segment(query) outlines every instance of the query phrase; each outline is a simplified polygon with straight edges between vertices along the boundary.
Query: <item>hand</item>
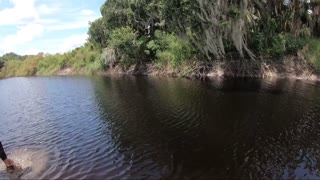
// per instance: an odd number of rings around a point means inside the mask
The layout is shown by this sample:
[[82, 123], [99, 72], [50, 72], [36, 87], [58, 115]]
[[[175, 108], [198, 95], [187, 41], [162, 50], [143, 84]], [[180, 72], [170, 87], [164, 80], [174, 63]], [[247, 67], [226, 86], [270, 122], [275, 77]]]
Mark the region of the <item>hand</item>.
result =
[[12, 160], [10, 159], [5, 159], [4, 162], [7, 168], [8, 167], [14, 166], [14, 164]]

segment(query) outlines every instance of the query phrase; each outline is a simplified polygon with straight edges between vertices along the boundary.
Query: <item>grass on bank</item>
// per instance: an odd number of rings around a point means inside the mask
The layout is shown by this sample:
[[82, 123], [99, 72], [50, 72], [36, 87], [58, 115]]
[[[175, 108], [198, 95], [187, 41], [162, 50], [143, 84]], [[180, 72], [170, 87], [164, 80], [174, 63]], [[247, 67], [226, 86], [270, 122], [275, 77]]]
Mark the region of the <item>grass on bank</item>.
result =
[[57, 73], [57, 72], [66, 68], [68, 68], [72, 69], [73, 73], [78, 74], [76, 73], [87, 74], [93, 74], [97, 72], [102, 71], [104, 68], [104, 64], [101, 58], [101, 54], [100, 51], [95, 48], [91, 45], [90, 44], [86, 44], [86, 45], [75, 49], [70, 52], [64, 53], [65, 54], [46, 55], [43, 60], [38, 63], [37, 70], [38, 68], [37, 74], [40, 75], [53, 75]]
[[318, 72], [319, 74], [320, 70], [320, 39], [310, 39], [308, 42], [308, 57], [307, 57], [314, 66]]

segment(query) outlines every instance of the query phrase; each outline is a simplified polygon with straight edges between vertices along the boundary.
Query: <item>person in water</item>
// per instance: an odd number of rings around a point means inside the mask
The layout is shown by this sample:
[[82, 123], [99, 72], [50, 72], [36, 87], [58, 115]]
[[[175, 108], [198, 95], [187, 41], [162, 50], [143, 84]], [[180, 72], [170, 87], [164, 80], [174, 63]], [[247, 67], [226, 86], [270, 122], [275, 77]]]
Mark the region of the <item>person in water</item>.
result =
[[14, 169], [14, 165], [12, 160], [8, 159], [6, 154], [1, 143], [1, 140], [0, 142], [0, 157], [5, 164], [8, 170], [12, 170]]

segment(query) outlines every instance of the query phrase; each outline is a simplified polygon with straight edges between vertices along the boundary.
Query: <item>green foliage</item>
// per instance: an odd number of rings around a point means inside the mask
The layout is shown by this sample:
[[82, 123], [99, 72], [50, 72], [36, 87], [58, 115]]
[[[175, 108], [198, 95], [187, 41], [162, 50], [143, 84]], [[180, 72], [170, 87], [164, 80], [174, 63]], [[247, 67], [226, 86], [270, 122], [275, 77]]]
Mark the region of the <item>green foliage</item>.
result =
[[30, 56], [26, 56], [26, 59], [24, 60], [10, 60], [6, 61], [2, 69], [1, 68], [1, 73], [0, 77], [5, 77], [24, 76], [32, 76], [36, 74], [37, 70], [37, 66], [40, 60], [41, 61], [43, 59], [43, 55], [41, 52], [40, 54], [33, 56], [35, 55]]
[[[124, 0], [108, 0], [102, 5], [101, 10], [102, 18], [98, 19], [92, 23], [88, 33], [90, 38], [89, 37], [89, 42], [96, 43], [100, 46], [104, 48], [109, 45], [110, 35], [114, 30], [124, 28], [128, 26], [132, 28], [137, 33], [139, 37], [146, 35], [152, 34], [156, 28], [164, 26], [163, 16], [162, 14], [163, 0]], [[148, 25], [151, 27], [149, 31], [147, 29]]]
[[72, 73], [89, 73], [93, 74], [100, 71], [104, 70], [104, 64], [101, 57], [99, 49], [94, 46], [90, 43], [88, 43], [83, 46], [75, 49], [70, 52], [64, 53], [65, 54], [45, 55], [45, 56], [41, 53], [35, 56], [24, 56], [27, 57], [23, 60], [19, 60], [15, 59], [11, 60], [6, 60], [3, 66], [0, 70], [0, 77], [26, 76], [41, 75], [52, 75], [66, 68], [70, 68], [72, 71]]
[[25, 56], [21, 56], [16, 54], [12, 52], [11, 53], [7, 53], [2, 56], [0, 56], [0, 61], [5, 62], [11, 60], [23, 60], [27, 57]]
[[[139, 62], [140, 56], [144, 58], [152, 59], [156, 58], [160, 60], [173, 58], [172, 62], [179, 62], [181, 58], [173, 52], [168, 51], [180, 51], [178, 50], [168, 50], [164, 51], [165, 47], [150, 47], [156, 42], [148, 42], [151, 40], [160, 42], [155, 31], [162, 31], [176, 36], [176, 39], [184, 39], [183, 42], [177, 41], [181, 44], [185, 43], [200, 56], [204, 55], [210, 58], [243, 57], [246, 55], [252, 58], [254, 55], [281, 56], [292, 53], [294, 53], [304, 45], [302, 39], [306, 36], [310, 35], [318, 25], [315, 21], [319, 16], [310, 16], [307, 12], [308, 8], [317, 6], [313, 4], [309, 5], [302, 1], [286, 5], [275, 0], [265, 1], [227, 1], [223, 3], [207, 0], [125, 0], [121, 1], [113, 0], [107, 0], [101, 7], [102, 18], [92, 22], [89, 31], [89, 41], [97, 45], [102, 48], [115, 48], [119, 56], [120, 62], [130, 64]], [[170, 45], [174, 47], [174, 42]], [[186, 53], [176, 53], [179, 54], [188, 54]]]
[[306, 43], [305, 38], [308, 33], [304, 33], [305, 29], [302, 28], [299, 32], [301, 36], [295, 36], [289, 32], [285, 32], [286, 28], [283, 26], [283, 22], [286, 22], [286, 18], [290, 19], [289, 18], [288, 12], [284, 11], [282, 16], [278, 16], [274, 18], [272, 17], [267, 17], [263, 20], [261, 20], [257, 26], [253, 27], [252, 31], [250, 35], [250, 40], [251, 42], [249, 46], [252, 49], [256, 51], [261, 55], [270, 55], [274, 57], [284, 56], [284, 55], [296, 53], [300, 48], [301, 50]]
[[65, 54], [46, 55], [44, 59], [38, 63], [38, 74], [41, 75], [51, 75], [57, 73], [57, 72], [66, 68], [71, 68], [74, 74], [75, 73], [89, 73], [93, 74], [93, 73], [101, 71], [104, 69], [104, 65], [102, 60], [101, 58], [100, 51], [91, 44], [89, 43], [84, 46], [75, 49], [70, 52], [64, 53]]
[[253, 41], [251, 45], [252, 49], [254, 49], [258, 51], [261, 55], [270, 55], [274, 57], [284, 56], [284, 55], [296, 53], [299, 49], [301, 49], [305, 46], [306, 42], [304, 38], [296, 38], [289, 34], [277, 33], [270, 35], [259, 32], [252, 35], [252, 39]]
[[309, 50], [308, 57], [313, 65], [315, 66], [318, 72], [320, 72], [320, 40], [318, 39], [309, 39], [308, 42], [308, 48]]
[[198, 4], [199, 4], [197, 0], [163, 0], [163, 7], [161, 10], [165, 24], [164, 23], [164, 28], [160, 29], [169, 32], [173, 32], [177, 34], [186, 34], [186, 29], [190, 28], [194, 31], [200, 30], [199, 29], [199, 15], [198, 17], [199, 9]]
[[[171, 1], [165, 0], [125, 0], [121, 1], [115, 0], [108, 0], [102, 5], [101, 10], [102, 18], [93, 22], [89, 30], [89, 41], [95, 43], [99, 44], [99, 46], [103, 48], [113, 49], [116, 51], [117, 59], [116, 61], [126, 65], [138, 63], [147, 59], [151, 59], [154, 57], [148, 50], [146, 46], [150, 39], [153, 39], [155, 30], [165, 28], [167, 24], [165, 19], [173, 19], [169, 14], [164, 14], [169, 10], [175, 12], [168, 8], [175, 3], [171, 4]], [[176, 5], [175, 6], [184, 7], [181, 5]], [[182, 8], [180, 12], [183, 12]]]
[[21, 65], [21, 61], [15, 60], [8, 60], [10, 61], [5, 62], [4, 66], [1, 70], [2, 74], [2, 77], [12, 77], [16, 76], [16, 72], [17, 72]]
[[108, 34], [108, 30], [106, 29], [102, 18], [100, 18], [94, 21], [95, 22], [90, 22], [90, 26], [88, 32], [89, 38], [89, 42], [91, 42], [97, 46], [101, 48], [106, 47], [107, 45]]
[[169, 34], [161, 31], [156, 31], [155, 34], [155, 40], [150, 41], [147, 46], [149, 49], [155, 52], [157, 58], [157, 62], [163, 65], [171, 65], [174, 67], [176, 67], [181, 64], [181, 63], [191, 59], [194, 53], [190, 45], [186, 40], [180, 39], [173, 33]]
[[33, 56], [27, 56], [27, 57], [23, 62], [22, 60], [21, 65], [20, 67], [16, 73], [16, 76], [34, 76], [37, 72], [37, 66], [39, 62], [43, 59], [43, 55], [41, 52], [40, 54]]
[[291, 54], [295, 53], [299, 50], [303, 48], [307, 43], [307, 40], [304, 38], [293, 38], [292, 36], [288, 35], [286, 37], [286, 52], [287, 54]]
[[25, 56], [21, 56], [16, 54], [12, 52], [11, 53], [7, 53], [2, 56], [0, 56], [0, 69], [4, 66], [5, 62], [9, 61], [10, 60], [16, 60], [20, 61], [25, 59], [27, 57]]
[[64, 68], [66, 64], [67, 60], [67, 59], [66, 55], [58, 54], [54, 54], [56, 55], [46, 55], [43, 60], [39, 62], [38, 66], [38, 70], [37, 74], [42, 75], [49, 75], [53, 74], [58, 71]]
[[[111, 47], [116, 48], [122, 49], [126, 52], [130, 51], [131, 47], [137, 46], [135, 42], [137, 37], [137, 34], [132, 28], [128, 27], [121, 27], [123, 28], [119, 28], [112, 31], [110, 37], [111, 37], [109, 43]], [[127, 48], [129, 49], [126, 49]]]
[[124, 27], [113, 30], [110, 35], [110, 39], [109, 43], [110, 47], [118, 50], [121, 56], [121, 58], [120, 62], [124, 63], [125, 64], [132, 64], [136, 63], [140, 60], [138, 56], [142, 56], [140, 52], [140, 48], [143, 43], [143, 40], [139, 40], [137, 34], [132, 28], [128, 27]]
[[[310, 3], [306, 1], [290, 0], [288, 4], [277, 0], [259, 1], [255, 0], [237, 1], [189, 0], [106, 0], [100, 9], [102, 17], [91, 23], [88, 31], [89, 39], [85, 45], [63, 54], [47, 55], [36, 65], [37, 61], [26, 57], [11, 53], [6, 54], [0, 58], [0, 69], [2, 68], [0, 76], [32, 75], [36, 72], [41, 75], [47, 75], [54, 74], [63, 69], [70, 68], [76, 73], [94, 73], [105, 69], [105, 63], [120, 63], [126, 65], [136, 64], [148, 60], [164, 65], [176, 67], [196, 56], [214, 60], [219, 59], [226, 60], [230, 58], [254, 58], [258, 56], [277, 57], [289, 54], [294, 54], [306, 44], [306, 38], [320, 36], [320, 20], [319, 2], [314, 1]], [[312, 52], [310, 56], [314, 63], [318, 63], [318, 42], [312, 41], [309, 45]], [[315, 10], [312, 15], [308, 14], [308, 9]], [[103, 62], [101, 56], [103, 50]]]

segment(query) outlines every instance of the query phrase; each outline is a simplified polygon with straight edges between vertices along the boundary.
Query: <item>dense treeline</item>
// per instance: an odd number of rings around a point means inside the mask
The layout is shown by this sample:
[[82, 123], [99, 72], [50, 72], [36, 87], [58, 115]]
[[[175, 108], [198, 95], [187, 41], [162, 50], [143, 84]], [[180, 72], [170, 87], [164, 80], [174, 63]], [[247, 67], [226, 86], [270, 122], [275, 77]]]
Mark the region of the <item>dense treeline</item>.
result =
[[9, 61], [10, 60], [15, 60], [20, 61], [25, 59], [27, 57], [25, 56], [21, 56], [16, 54], [12, 52], [10, 53], [5, 54], [2, 56], [0, 56], [0, 69], [4, 66], [5, 62]]
[[0, 77], [39, 75], [47, 75], [56, 74], [63, 69], [72, 69], [73, 73], [89, 74], [104, 71], [106, 67], [118, 65], [125, 67], [132, 65], [150, 63], [155, 64], [159, 67], [181, 68], [183, 64], [190, 67], [194, 64], [210, 64], [230, 62], [240, 62], [245, 65], [237, 65], [245, 69], [249, 68], [246, 64], [257, 64], [251, 68], [261, 72], [261, 65], [265, 58], [276, 62], [282, 57], [289, 55], [297, 56], [302, 48], [307, 59], [320, 71], [320, 41], [316, 38], [320, 37], [320, 1], [316, 0], [179, 0], [107, 0], [100, 8], [102, 17], [90, 23], [90, 27], [88, 32], [89, 38], [86, 44], [69, 52], [62, 54], [30, 56], [20, 56], [13, 53], [6, 54], [0, 58]]
[[101, 7], [102, 18], [92, 22], [88, 33], [90, 37], [88, 40], [100, 48], [107, 48], [104, 53], [115, 52], [116, 58], [109, 58], [110, 62], [118, 62], [126, 64], [130, 64], [153, 60], [158, 63], [176, 66], [183, 62], [191, 60], [205, 61], [245, 59], [256, 60], [266, 56], [277, 57], [295, 53], [307, 44], [309, 39], [320, 36], [319, 20], [320, 10], [320, 1], [314, 0], [272, 0], [265, 1], [261, 0], [120, 0], [107, 0]]
[[[8, 53], [10, 54], [5, 54], [4, 56], [0, 57], [0, 59], [5, 59], [3, 67], [1, 69], [0, 74], [0, 78], [3, 77], [26, 76], [32, 76], [36, 74], [37, 70], [37, 66], [39, 62], [43, 59], [43, 54], [41, 53], [37, 54], [39, 55], [20, 56], [13, 53]], [[5, 58], [10, 57], [7, 59]]]
[[104, 70], [104, 64], [102, 60], [100, 51], [91, 44], [87, 43], [83, 46], [75, 49], [69, 52], [61, 54], [47, 54], [39, 53], [38, 55], [34, 55], [20, 56], [13, 53], [6, 54], [0, 57], [3, 63], [3, 67], [0, 70], [0, 78], [5, 77], [25, 76], [44, 75], [53, 75], [59, 73], [61, 70], [70, 68], [72, 70], [71, 74], [92, 74]]

